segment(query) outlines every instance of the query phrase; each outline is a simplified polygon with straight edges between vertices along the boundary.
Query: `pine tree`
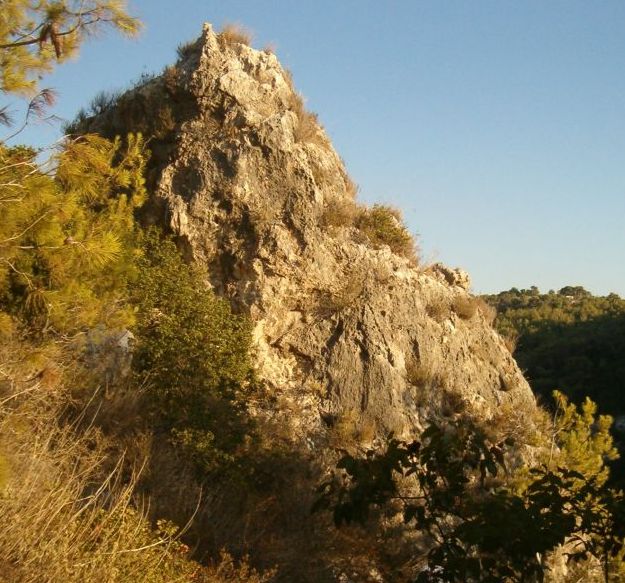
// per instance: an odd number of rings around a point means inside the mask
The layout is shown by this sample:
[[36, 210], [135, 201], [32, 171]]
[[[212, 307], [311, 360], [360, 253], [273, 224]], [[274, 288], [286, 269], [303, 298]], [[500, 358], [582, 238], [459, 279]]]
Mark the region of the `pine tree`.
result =
[[[4, 328], [11, 328], [9, 314], [38, 331], [55, 330], [62, 333], [72, 332], [106, 319], [111, 326], [128, 319], [118, 305], [118, 293], [124, 286], [132, 252], [133, 212], [145, 197], [143, 145], [142, 136], [129, 136], [123, 147], [120, 140], [110, 142], [96, 136], [85, 136], [65, 141], [43, 165], [38, 159], [38, 151], [23, 146], [11, 147], [0, 141], [0, 314]], [[108, 25], [126, 34], [135, 34], [139, 28], [138, 21], [126, 14], [124, 1], [110, 0], [4, 0], [0, 17], [0, 94], [32, 96], [26, 118], [32, 113], [40, 114], [54, 101], [51, 91], [39, 89], [39, 76], [75, 53], [85, 37]], [[9, 122], [5, 106], [0, 112], [0, 121]]]
[[53, 68], [55, 64], [74, 56], [85, 37], [96, 33], [107, 25], [126, 35], [135, 35], [140, 29], [140, 22], [126, 13], [125, 1], [115, 0], [3, 0], [0, 16], [0, 92], [31, 95], [37, 92], [39, 87], [39, 77]]
[[23, 147], [10, 148], [0, 147], [0, 309], [17, 316], [38, 332], [53, 329], [59, 332], [68, 332], [106, 319], [110, 326], [128, 320], [123, 309], [116, 306], [116, 297], [123, 288], [132, 263], [133, 211], [145, 200], [144, 175], [143, 143], [140, 136], [130, 136], [123, 147], [120, 140], [110, 142], [96, 136], [87, 136], [66, 142], [60, 152], [48, 162], [54, 169], [53, 175], [37, 164], [34, 151]]
[[565, 395], [558, 391], [553, 391], [553, 397], [557, 407], [554, 419], [553, 442], [557, 449], [552, 450], [548, 464], [552, 468], [562, 466], [580, 473], [588, 480], [592, 479], [602, 486], [609, 477], [609, 469], [605, 462], [618, 459], [619, 455], [613, 444], [613, 440], [610, 430], [613, 421], [612, 417], [605, 415], [597, 415], [597, 406], [588, 396], [579, 408], [569, 401]]

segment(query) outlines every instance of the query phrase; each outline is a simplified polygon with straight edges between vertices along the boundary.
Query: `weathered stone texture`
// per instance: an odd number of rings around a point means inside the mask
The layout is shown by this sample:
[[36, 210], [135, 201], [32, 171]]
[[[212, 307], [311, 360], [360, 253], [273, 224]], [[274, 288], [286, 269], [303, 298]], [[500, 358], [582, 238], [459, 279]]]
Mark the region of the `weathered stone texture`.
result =
[[[454, 299], [468, 294], [468, 274], [439, 265], [423, 270], [384, 246], [376, 249], [366, 243], [353, 226], [324, 227], [323, 215], [330, 204], [351, 199], [350, 182], [343, 164], [321, 127], [299, 108], [290, 79], [274, 55], [239, 44], [225, 45], [207, 24], [202, 36], [177, 66], [179, 84], [197, 101], [197, 113], [178, 128], [175, 150], [162, 170], [155, 194], [167, 212], [168, 227], [182, 239], [195, 260], [208, 264], [214, 289], [254, 318], [259, 371], [272, 389], [301, 405], [301, 418], [292, 419], [295, 432], [309, 439], [346, 413], [377, 430], [373, 434], [406, 433], [418, 428], [436, 401], [436, 392], [444, 391], [458, 394], [469, 410], [487, 419], [505, 402], [533, 408], [532, 392], [505, 346], [479, 310], [465, 320], [453, 311]], [[411, 378], [410, 370], [420, 370], [419, 379]], [[298, 124], [308, 124], [304, 138]]]
[[119, 112], [136, 112], [135, 100], [144, 109], [172, 108], [175, 125], [163, 140], [153, 142], [152, 215], [176, 235], [188, 256], [208, 266], [214, 291], [229, 298], [235, 308], [249, 313], [255, 324], [256, 357], [261, 377], [284, 405], [294, 438], [314, 449], [339, 420], [349, 417], [357, 427], [368, 427], [366, 442], [393, 431], [405, 435], [419, 429], [428, 415], [439, 414], [449, 396], [483, 419], [489, 419], [502, 405], [531, 410], [535, 406], [531, 391], [506, 347], [479, 308], [456, 314], [459, 299], [471, 303], [467, 273], [438, 264], [426, 269], [382, 246], [373, 247], [350, 221], [334, 226], [324, 218], [332, 208], [353, 206], [354, 188], [341, 160], [314, 116], [305, 111], [291, 81], [274, 54], [223, 41], [207, 23], [200, 38], [174, 67], [123, 97], [118, 113], [109, 112], [98, 122], [117, 130], [134, 128]]

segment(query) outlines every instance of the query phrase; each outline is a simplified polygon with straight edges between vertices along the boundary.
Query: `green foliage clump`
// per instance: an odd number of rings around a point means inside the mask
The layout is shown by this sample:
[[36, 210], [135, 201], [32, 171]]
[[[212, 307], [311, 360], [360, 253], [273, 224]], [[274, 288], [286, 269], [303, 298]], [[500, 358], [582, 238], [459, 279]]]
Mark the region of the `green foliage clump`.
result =
[[[623, 493], [606, 486], [606, 473], [600, 452], [612, 452], [608, 433], [603, 429], [592, 430], [597, 422], [592, 404], [588, 404], [580, 412], [559, 396], [563, 412], [556, 438], [565, 451], [557, 463], [570, 462], [573, 468], [560, 465], [535, 467], [529, 470], [528, 478], [521, 486], [510, 464], [512, 440], [494, 444], [484, 431], [467, 417], [456, 423], [432, 423], [417, 441], [408, 442], [392, 439], [384, 452], [370, 451], [365, 458], [345, 455], [337, 465], [338, 472], [319, 488], [320, 496], [314, 509], [331, 508], [337, 526], [353, 522], [363, 524], [372, 516], [372, 509], [383, 507], [400, 513], [406, 526], [421, 534], [423, 541], [430, 541], [426, 551], [416, 549], [412, 562], [417, 565], [416, 579], [417, 583], [450, 582], [518, 582], [545, 579], [548, 569], [545, 558], [565, 544], [569, 545], [565, 560], [570, 563], [587, 562], [592, 556], [600, 564], [604, 582], [619, 570], [618, 558], [625, 550], [625, 505]], [[590, 461], [580, 459], [583, 451], [591, 451]], [[604, 419], [598, 422], [604, 427], [610, 420]]]
[[605, 462], [617, 460], [619, 456], [613, 444], [613, 439], [610, 433], [610, 429], [613, 421], [611, 417], [606, 415], [597, 415], [597, 405], [587, 397], [583, 403], [578, 407], [571, 403], [563, 393], [555, 391], [553, 395], [556, 406], [553, 433], [554, 444], [558, 449], [550, 452], [550, 462], [553, 467], [564, 466], [594, 480], [602, 486], [608, 478], [610, 472]]
[[117, 0], [44, 0], [40, 1], [26, 0], [3, 0], [0, 22], [0, 92], [24, 93], [31, 94], [37, 90], [40, 76], [51, 69], [55, 64], [73, 56], [86, 35], [95, 33], [108, 25], [127, 35], [135, 35], [140, 27], [139, 22], [127, 14], [124, 2]]
[[[526, 290], [513, 289], [496, 295], [484, 296], [486, 301], [497, 308], [498, 314], [494, 325], [503, 337], [516, 339], [515, 357], [536, 393], [548, 399], [556, 388], [562, 391], [575, 403], [582, 404], [586, 395], [598, 404], [599, 409], [615, 417], [625, 415], [624, 383], [625, 373], [625, 300], [614, 294], [602, 297], [594, 296], [579, 286], [568, 286], [555, 293], [541, 294], [536, 287]], [[625, 476], [625, 467], [621, 464], [614, 467], [614, 475]], [[623, 431], [615, 428], [619, 442], [625, 442]], [[618, 448], [622, 450], [625, 446], [621, 443]]]
[[416, 252], [414, 239], [403, 223], [400, 211], [387, 205], [375, 204], [371, 209], [363, 209], [356, 220], [356, 225], [373, 246], [388, 245], [394, 253], [407, 257], [416, 261]]
[[41, 332], [50, 329], [63, 333], [79, 330], [106, 320], [111, 327], [129, 321], [130, 313], [118, 305], [133, 261], [131, 242], [135, 232], [133, 213], [145, 199], [143, 143], [140, 136], [130, 136], [124, 147], [119, 140], [111, 142], [95, 136], [86, 136], [66, 143], [50, 163], [55, 169], [54, 175], [37, 165], [35, 151], [22, 147], [8, 148], [0, 144], [0, 176], [3, 186], [0, 196], [0, 210], [3, 219], [0, 225], [0, 310], [18, 316], [32, 328]]
[[234, 314], [226, 301], [215, 296], [206, 284], [206, 274], [197, 266], [184, 264], [174, 242], [151, 233], [147, 237], [144, 254], [140, 261], [132, 298], [138, 307], [136, 334], [138, 343], [133, 363], [136, 371], [146, 381], [157, 418], [171, 434], [175, 442], [190, 452], [202, 470], [209, 471], [224, 459], [229, 459], [245, 437], [245, 416], [241, 397], [253, 383], [253, 373], [249, 354], [251, 342], [251, 326], [246, 318]]

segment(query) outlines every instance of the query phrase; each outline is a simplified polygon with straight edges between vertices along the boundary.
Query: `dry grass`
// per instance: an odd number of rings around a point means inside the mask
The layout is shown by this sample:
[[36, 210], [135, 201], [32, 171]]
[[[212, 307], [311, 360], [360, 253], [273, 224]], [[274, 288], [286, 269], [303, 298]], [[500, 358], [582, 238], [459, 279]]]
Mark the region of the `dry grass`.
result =
[[528, 445], [534, 447], [545, 446], [545, 437], [552, 433], [552, 419], [546, 410], [530, 401], [520, 403], [508, 401], [501, 404], [491, 419], [485, 425], [493, 441], [502, 441], [506, 439], [511, 439], [519, 445]]
[[345, 275], [344, 279], [338, 280], [341, 282], [337, 288], [330, 290], [325, 290], [320, 293], [318, 298], [317, 309], [324, 315], [339, 312], [354, 306], [357, 301], [362, 295], [365, 289], [366, 275], [361, 269], [353, 269]]
[[478, 309], [478, 303], [475, 298], [462, 295], [455, 298], [452, 304], [453, 311], [462, 319], [469, 320], [475, 315]]
[[240, 44], [250, 46], [252, 41], [253, 35], [251, 31], [238, 23], [226, 23], [218, 35], [218, 39], [223, 47], [229, 46], [240, 45]]
[[[2, 569], [10, 571], [12, 582], [43, 581], [58, 582], [101, 581], [130, 581], [164, 582], [168, 580], [161, 564], [170, 553], [175, 553], [179, 544], [175, 538], [175, 530], [161, 533], [153, 532], [132, 501], [139, 472], [126, 472], [123, 454], [114, 462], [107, 456], [105, 439], [94, 429], [79, 433], [74, 425], [60, 425], [57, 420], [59, 412], [40, 401], [39, 388], [31, 387], [34, 391], [1, 421], [0, 436], [12, 445], [9, 457], [9, 476], [0, 505], [3, 527], [0, 531], [0, 554], [3, 558]], [[16, 416], [22, 425], [16, 430]], [[27, 428], [30, 439], [22, 432]]]
[[475, 300], [478, 309], [481, 313], [488, 325], [492, 326], [497, 316], [497, 311], [495, 307], [489, 304], [480, 297], [476, 297]]
[[414, 388], [415, 405], [419, 408], [426, 408], [430, 416], [454, 417], [465, 412], [467, 404], [462, 395], [452, 388], [448, 374], [445, 369], [436, 369], [432, 366], [417, 360], [411, 359], [406, 362], [406, 382]]
[[297, 124], [294, 130], [294, 138], [297, 143], [313, 143], [322, 144], [324, 140], [317, 114], [306, 110], [303, 97], [293, 90], [288, 108], [295, 114], [297, 120]]
[[518, 344], [519, 334], [515, 332], [516, 333], [511, 333], [502, 337], [505, 346], [511, 354], [515, 354], [514, 353]]
[[354, 225], [358, 212], [358, 206], [350, 199], [340, 198], [329, 201], [324, 210], [321, 221], [324, 227], [350, 227]]
[[377, 428], [375, 422], [371, 419], [363, 419], [361, 415], [355, 410], [349, 410], [338, 415], [331, 427], [329, 433], [329, 442], [330, 446], [338, 449], [348, 449], [364, 445], [371, 444], [376, 434]]
[[267, 54], [275, 54], [277, 49], [275, 43], [270, 42], [263, 47], [262, 52], [266, 53]]
[[213, 566], [205, 567], [189, 558], [189, 548], [181, 542], [179, 529], [169, 521], [158, 521], [154, 528], [146, 517], [148, 506], [137, 493], [141, 468], [129, 462], [127, 454], [93, 425], [86, 409], [74, 415], [70, 397], [64, 386], [61, 372], [46, 374], [46, 370], [58, 371], [64, 367], [48, 363], [38, 374], [32, 374], [51, 353], [33, 358], [30, 346], [5, 343], [0, 350], [0, 374], [6, 382], [0, 398], [0, 439], [7, 468], [0, 498], [0, 581], [15, 583], [80, 583], [96, 581], [122, 583], [172, 583], [176, 582], [233, 583], [237, 582], [260, 583], [271, 580], [272, 573], [260, 575], [244, 564], [238, 567], [226, 554]]
[[351, 199], [355, 199], [359, 190], [358, 186], [346, 173], [345, 178], [345, 185], [346, 193]]
[[432, 301], [426, 306], [426, 312], [429, 317], [440, 323], [449, 318], [451, 311], [451, 307], [443, 297], [432, 299]]
[[306, 110], [303, 96], [296, 91], [291, 70], [284, 69], [284, 78], [290, 90], [289, 101], [287, 105], [288, 110], [293, 112], [296, 117], [296, 125], [294, 129], [294, 139], [296, 143], [314, 143], [320, 145], [326, 144], [326, 139], [319, 122], [317, 114]]
[[430, 383], [433, 375], [431, 369], [422, 363], [422, 362], [411, 359], [406, 364], [406, 382], [416, 387], [424, 387]]
[[374, 247], [378, 247], [382, 245], [388, 245], [393, 252], [409, 259], [416, 265], [418, 261], [418, 255], [415, 240], [403, 223], [401, 212], [397, 209], [387, 205], [376, 204], [371, 208], [363, 209], [356, 220], [356, 225]]

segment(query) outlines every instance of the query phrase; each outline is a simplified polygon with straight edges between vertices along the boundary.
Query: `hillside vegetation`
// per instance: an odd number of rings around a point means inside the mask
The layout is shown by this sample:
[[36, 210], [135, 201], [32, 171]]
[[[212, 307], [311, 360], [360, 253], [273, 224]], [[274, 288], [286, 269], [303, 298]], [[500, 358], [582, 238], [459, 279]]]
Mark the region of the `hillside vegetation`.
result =
[[[264, 382], [255, 366], [269, 350], [259, 343], [250, 313], [216, 293], [220, 277], [248, 266], [235, 262], [190, 262], [188, 240], [163, 233], [149, 206], [157, 158], [170, 156], [179, 120], [164, 114], [166, 132], [146, 122], [111, 135], [79, 134], [65, 137], [53, 150], [46, 152], [0, 140], [0, 583], [231, 583], [385, 581], [392, 583], [425, 582], [622, 581], [625, 526], [623, 494], [609, 486], [606, 462], [616, 457], [610, 433], [611, 418], [599, 415], [590, 400], [578, 407], [561, 394], [554, 395], [558, 414], [554, 419], [533, 404], [527, 385], [494, 378], [500, 407], [486, 424], [452, 385], [453, 370], [427, 369], [420, 360], [412, 363], [409, 386], [403, 390], [409, 412], [431, 401], [428, 429], [413, 440], [377, 439], [375, 427], [364, 431], [352, 409], [322, 420], [327, 427], [296, 445], [293, 426], [306, 415], [320, 417], [301, 393], [291, 401]], [[10, 98], [27, 92], [27, 116], [43, 114], [53, 101], [38, 85], [39, 75], [79, 48], [86, 35], [106, 25], [133, 34], [139, 26], [118, 0], [42, 1], [8, 0], [0, 18], [1, 92]], [[325, 226], [349, 231], [357, 240], [343, 239], [359, 252], [403, 266], [403, 275], [418, 276], [413, 242], [395, 210], [378, 206]], [[447, 292], [427, 317], [432, 330], [484, 325], [488, 311], [461, 288], [426, 274], [426, 289]], [[338, 321], [335, 346], [355, 303], [366, 305], [364, 274], [356, 292], [328, 309], [304, 313], [304, 323]], [[250, 225], [249, 212], [236, 224], [237, 239], [249, 249], [266, 235], [275, 221], [271, 216]], [[250, 41], [242, 32], [227, 27], [215, 44], [224, 50]], [[317, 123], [297, 132], [297, 143], [312, 141], [313, 151], [323, 140]], [[376, 346], [359, 327], [359, 366]], [[522, 409], [505, 396], [514, 388], [529, 395]], [[515, 365], [487, 324], [490, 343], [506, 354], [508, 371]], [[224, 199], [214, 206], [229, 220], [238, 220]], [[393, 276], [380, 272], [366, 283], [379, 285]], [[222, 174], [233, 173], [228, 161], [218, 157]], [[229, 129], [228, 138], [247, 132], [237, 124]], [[472, 350], [485, 352], [478, 335]], [[292, 217], [311, 229], [307, 216]], [[284, 401], [289, 419], [277, 414]], [[286, 332], [272, 341], [279, 349]]]
[[556, 293], [540, 294], [536, 288], [525, 290], [514, 289], [484, 298], [497, 309], [496, 329], [515, 344], [514, 356], [524, 370], [535, 392], [546, 398], [555, 389], [563, 390], [573, 401], [581, 403], [587, 395], [597, 403], [601, 411], [616, 416], [625, 414], [625, 300], [614, 294], [603, 297], [594, 296], [580, 287], [567, 286]]

